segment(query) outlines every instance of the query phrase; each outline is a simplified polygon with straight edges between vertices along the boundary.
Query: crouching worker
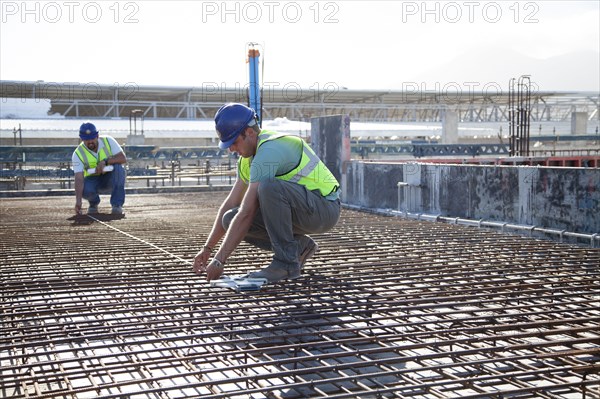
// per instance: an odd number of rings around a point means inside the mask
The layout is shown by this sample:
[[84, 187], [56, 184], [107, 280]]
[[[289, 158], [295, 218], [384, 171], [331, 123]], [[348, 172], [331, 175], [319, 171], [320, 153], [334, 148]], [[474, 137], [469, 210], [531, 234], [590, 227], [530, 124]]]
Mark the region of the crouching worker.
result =
[[75, 191], [76, 197], [75, 210], [76, 214], [82, 214], [82, 199], [86, 199], [89, 203], [87, 214], [97, 213], [100, 200], [99, 194], [111, 194], [110, 202], [112, 206], [112, 214], [123, 215], [123, 206], [125, 199], [125, 184], [126, 174], [123, 166], [127, 161], [125, 154], [115, 139], [109, 136], [100, 136], [94, 124], [90, 123], [85, 123], [80, 126], [79, 136], [82, 141], [72, 155], [72, 161], [75, 178]]
[[[317, 251], [318, 246], [308, 234], [326, 232], [335, 226], [340, 216], [339, 183], [315, 153], [301, 138], [259, 129], [255, 111], [241, 104], [229, 103], [221, 107], [215, 115], [216, 130], [220, 141], [219, 148], [238, 153], [237, 178], [229, 194], [220, 207], [211, 231], [204, 246], [194, 259], [194, 271], [198, 274], [206, 272], [208, 281], [218, 279], [222, 274], [228, 258], [242, 240], [274, 253], [270, 265], [259, 271], [249, 273], [248, 277], [265, 278], [270, 282], [298, 278], [305, 262]], [[223, 236], [223, 242], [211, 258], [212, 253]]]

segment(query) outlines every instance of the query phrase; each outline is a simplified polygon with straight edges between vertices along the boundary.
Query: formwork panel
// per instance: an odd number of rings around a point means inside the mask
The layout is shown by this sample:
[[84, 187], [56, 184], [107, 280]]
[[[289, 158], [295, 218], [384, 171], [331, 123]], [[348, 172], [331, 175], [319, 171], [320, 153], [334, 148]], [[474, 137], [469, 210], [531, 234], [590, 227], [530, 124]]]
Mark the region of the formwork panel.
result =
[[[405, 398], [599, 398], [600, 324], [600, 250], [519, 237], [467, 227], [371, 215], [346, 210], [333, 232], [315, 236], [321, 248], [299, 280], [268, 286], [259, 292], [242, 294], [212, 287], [191, 272], [190, 261], [206, 239], [224, 192], [128, 197], [125, 219], [102, 214], [93, 219], [72, 217], [73, 198], [6, 199], [0, 202], [1, 315], [0, 336], [0, 397], [69, 398], [186, 398]], [[228, 260], [227, 273], [241, 274], [267, 265], [272, 255], [243, 243]]]

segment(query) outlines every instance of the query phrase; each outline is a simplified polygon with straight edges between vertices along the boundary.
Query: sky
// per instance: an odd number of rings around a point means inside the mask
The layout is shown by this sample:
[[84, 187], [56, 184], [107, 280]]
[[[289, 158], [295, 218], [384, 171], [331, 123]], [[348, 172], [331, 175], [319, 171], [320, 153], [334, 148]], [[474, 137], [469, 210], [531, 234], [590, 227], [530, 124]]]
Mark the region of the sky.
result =
[[507, 88], [510, 79], [525, 75], [541, 90], [600, 92], [600, 1], [320, 1], [145, 1], [1, 1], [0, 50], [0, 80], [92, 83], [117, 85], [205, 87], [242, 87], [248, 83], [247, 50], [252, 45], [261, 52], [261, 78], [263, 86], [288, 90], [410, 90], [439, 91], [456, 89], [477, 91], [492, 87]]

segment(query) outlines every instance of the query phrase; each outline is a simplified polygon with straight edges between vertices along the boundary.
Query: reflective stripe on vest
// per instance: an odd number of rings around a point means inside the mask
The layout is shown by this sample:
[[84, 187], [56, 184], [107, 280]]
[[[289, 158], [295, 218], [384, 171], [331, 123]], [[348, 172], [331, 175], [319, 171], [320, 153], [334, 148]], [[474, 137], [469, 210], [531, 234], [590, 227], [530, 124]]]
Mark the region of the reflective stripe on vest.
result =
[[100, 139], [102, 139], [104, 146], [98, 153], [98, 158], [87, 148], [83, 142], [78, 146], [75, 152], [78, 157], [84, 165], [84, 177], [86, 177], [97, 174], [91, 174], [86, 171], [91, 168], [95, 168], [99, 162], [103, 160], [112, 156], [112, 150], [108, 140], [105, 136]]
[[[301, 138], [284, 134], [269, 132], [263, 132], [258, 136], [258, 140], [257, 150], [265, 142], [287, 137], [300, 140], [302, 144], [303, 152], [299, 162], [296, 166], [289, 171], [283, 174], [275, 176], [276, 178], [305, 186], [311, 191], [318, 189], [324, 197], [338, 190], [339, 186], [338, 182], [331, 172], [319, 158], [313, 150]], [[238, 162], [238, 173], [241, 179], [247, 183], [249, 182], [250, 166], [252, 158], [241, 158]]]

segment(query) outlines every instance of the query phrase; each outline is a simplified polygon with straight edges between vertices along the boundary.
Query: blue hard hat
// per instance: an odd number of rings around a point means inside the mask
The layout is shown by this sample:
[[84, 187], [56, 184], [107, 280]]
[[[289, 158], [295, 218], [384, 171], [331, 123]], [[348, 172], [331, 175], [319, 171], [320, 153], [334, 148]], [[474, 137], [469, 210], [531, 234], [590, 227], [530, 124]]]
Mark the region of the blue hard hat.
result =
[[246, 127], [254, 125], [256, 122], [256, 113], [253, 109], [238, 103], [229, 103], [222, 106], [215, 115], [215, 126], [220, 142], [218, 147], [222, 150], [229, 148], [234, 142], [240, 134]]
[[79, 131], [79, 137], [83, 140], [91, 140], [97, 137], [99, 133], [96, 128], [95, 125], [89, 122], [88, 122], [81, 124]]

